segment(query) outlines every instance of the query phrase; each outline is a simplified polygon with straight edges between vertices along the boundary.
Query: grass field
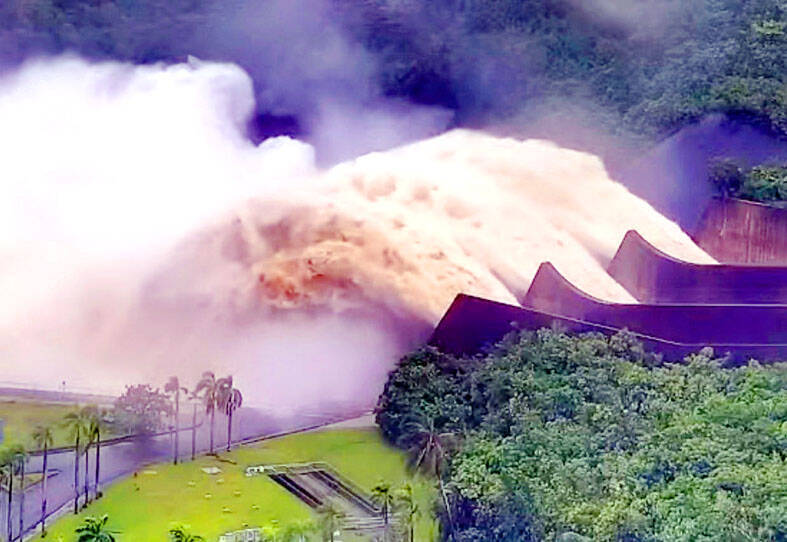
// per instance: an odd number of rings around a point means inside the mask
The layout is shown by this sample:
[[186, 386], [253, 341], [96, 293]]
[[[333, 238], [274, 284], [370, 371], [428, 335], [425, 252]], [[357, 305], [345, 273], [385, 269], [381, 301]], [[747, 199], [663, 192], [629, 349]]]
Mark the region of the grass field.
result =
[[51, 425], [54, 430], [54, 446], [63, 446], [71, 444], [66, 437], [66, 430], [60, 427], [63, 417], [68, 413], [76, 409], [76, 405], [61, 403], [44, 403], [4, 398], [0, 397], [0, 419], [4, 420], [5, 426], [5, 443], [19, 443], [28, 448], [33, 447], [31, 435], [35, 427], [42, 424]]
[[[305, 433], [268, 441], [255, 446], [242, 448], [221, 456], [222, 461], [209, 457], [200, 457], [196, 461], [177, 465], [163, 464], [146, 467], [133, 476], [114, 485], [105, 491], [105, 496], [78, 516], [68, 515], [53, 524], [48, 537], [38, 540], [70, 542], [76, 540], [74, 530], [84, 516], [109, 514], [109, 527], [119, 531], [118, 541], [166, 542], [168, 528], [174, 522], [190, 525], [193, 532], [200, 534], [209, 542], [217, 540], [220, 534], [249, 526], [260, 527], [276, 521], [283, 526], [299, 520], [316, 519], [311, 510], [265, 476], [245, 477], [244, 468], [252, 465], [322, 461], [329, 463], [340, 473], [367, 491], [382, 480], [397, 488], [407, 481], [412, 483], [421, 514], [416, 527], [416, 541], [430, 541], [437, 538], [437, 525], [430, 512], [433, 495], [432, 483], [419, 476], [413, 477], [407, 472], [405, 455], [383, 443], [376, 429], [350, 429]], [[206, 475], [201, 469], [214, 466], [223, 470], [220, 474]], [[360, 540], [342, 535], [342, 541]]]

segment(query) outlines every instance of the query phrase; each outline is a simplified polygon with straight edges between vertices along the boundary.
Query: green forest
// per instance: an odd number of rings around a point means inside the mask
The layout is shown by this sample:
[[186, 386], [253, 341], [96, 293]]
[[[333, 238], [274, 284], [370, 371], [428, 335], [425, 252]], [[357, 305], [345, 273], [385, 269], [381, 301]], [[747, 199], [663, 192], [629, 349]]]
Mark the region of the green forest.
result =
[[[547, 0], [293, 0], [312, 12], [318, 4], [336, 26], [374, 57], [373, 79], [384, 95], [405, 98], [412, 102], [442, 106], [454, 111], [456, 124], [484, 124], [507, 118], [545, 100], [568, 99], [599, 111], [610, 128], [660, 138], [711, 113], [722, 113], [783, 136], [787, 133], [787, 8], [784, 0], [702, 0], [638, 2]], [[261, 14], [280, 0], [235, 1], [229, 0], [6, 0], [0, 4], [0, 59], [13, 63], [38, 53], [73, 51], [91, 58], [128, 60], [134, 62], [181, 61], [190, 53], [204, 58], [237, 61], [249, 70], [255, 55], [237, 56], [225, 42], [233, 40], [233, 28], [217, 33], [240, 6], [259, 5]], [[251, 69], [258, 86], [264, 87], [266, 76]], [[212, 32], [213, 42], [204, 37]]]
[[626, 333], [608, 337], [592, 334], [574, 336], [547, 329], [510, 336], [486, 357], [456, 359], [427, 347], [404, 357], [391, 375], [379, 402], [377, 420], [385, 436], [438, 476], [443, 497], [436, 502], [447, 536], [456, 541], [720, 541], [785, 541], [787, 532], [787, 363], [763, 366], [754, 361], [743, 367], [731, 367], [708, 348], [686, 359], [684, 364], [663, 364]]

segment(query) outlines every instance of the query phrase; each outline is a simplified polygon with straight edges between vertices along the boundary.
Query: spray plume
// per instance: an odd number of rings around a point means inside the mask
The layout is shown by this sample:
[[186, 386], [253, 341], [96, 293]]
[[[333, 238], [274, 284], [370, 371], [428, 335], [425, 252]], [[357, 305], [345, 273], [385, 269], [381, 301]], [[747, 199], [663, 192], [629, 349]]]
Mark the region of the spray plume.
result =
[[603, 271], [627, 229], [634, 228], [659, 247], [679, 257], [698, 262], [712, 262], [678, 227], [608, 177], [599, 158], [542, 141], [505, 139], [459, 130], [392, 150], [369, 154], [321, 172], [315, 166], [311, 147], [282, 137], [255, 147], [242, 137], [244, 121], [254, 111], [250, 79], [237, 67], [216, 64], [134, 67], [112, 64], [89, 64], [73, 58], [31, 64], [0, 83], [0, 142], [8, 157], [0, 165], [3, 193], [0, 282], [0, 345], [4, 379], [83, 383], [100, 382], [113, 389], [137, 380], [160, 381], [170, 373], [192, 378], [205, 369], [232, 373], [254, 391], [253, 403], [301, 404], [304, 400], [372, 402], [395, 356], [421, 340], [459, 291], [514, 303], [527, 287], [540, 262], [550, 260], [572, 281], [594, 295], [617, 302], [634, 300]]

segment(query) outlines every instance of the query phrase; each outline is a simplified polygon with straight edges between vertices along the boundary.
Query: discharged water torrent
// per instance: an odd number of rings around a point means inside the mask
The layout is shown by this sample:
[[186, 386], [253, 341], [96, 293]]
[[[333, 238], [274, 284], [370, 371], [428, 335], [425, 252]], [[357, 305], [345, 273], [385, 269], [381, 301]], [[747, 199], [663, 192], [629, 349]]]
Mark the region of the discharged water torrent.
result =
[[[250, 78], [236, 66], [208, 63], [137, 67], [64, 58], [31, 63], [0, 80], [0, 182], [4, 193], [0, 205], [0, 345], [4, 379], [55, 386], [64, 380], [78, 387], [101, 381], [108, 392], [139, 381], [162, 381], [172, 373], [194, 378], [205, 369], [231, 374], [257, 391], [260, 403], [286, 405], [311, 400], [372, 402], [397, 356], [423, 340], [459, 291], [512, 303], [525, 291], [542, 261], [551, 261], [573, 284], [602, 299], [632, 303], [634, 299], [604, 271], [627, 230], [635, 229], [657, 247], [684, 260], [713, 263], [682, 230], [608, 176], [600, 158], [543, 141], [506, 139], [462, 129], [386, 151], [368, 154], [326, 169], [316, 167], [312, 146], [289, 138], [268, 139], [257, 147], [245, 138], [243, 127], [254, 105]], [[349, 131], [332, 137], [353, 138]]]

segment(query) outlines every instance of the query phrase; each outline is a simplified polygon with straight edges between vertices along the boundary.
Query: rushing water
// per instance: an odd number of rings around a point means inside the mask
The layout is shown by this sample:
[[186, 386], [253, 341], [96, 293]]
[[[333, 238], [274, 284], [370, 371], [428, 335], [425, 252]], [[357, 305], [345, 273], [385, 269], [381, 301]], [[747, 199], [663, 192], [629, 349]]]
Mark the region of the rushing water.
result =
[[[506, 139], [461, 130], [319, 170], [311, 146], [288, 138], [270, 139], [257, 148], [244, 137], [244, 125], [254, 106], [249, 78], [235, 66], [193, 62], [169, 67], [89, 63], [68, 58], [34, 63], [0, 81], [0, 181], [4, 195], [0, 202], [0, 380], [25, 380], [52, 386], [61, 383], [115, 390], [137, 381], [160, 382], [174, 372], [189, 380], [205, 369], [232, 373], [257, 404], [291, 405], [322, 401], [372, 401], [396, 356], [422, 339], [459, 291], [511, 302], [526, 288], [541, 261], [550, 260], [574, 283], [600, 298], [632, 302], [631, 297], [603, 271], [627, 229], [634, 228], [662, 249], [688, 260], [712, 262], [677, 226], [609, 177], [600, 158], [543, 141]], [[352, 138], [352, 133], [335, 133], [335, 138]]]

